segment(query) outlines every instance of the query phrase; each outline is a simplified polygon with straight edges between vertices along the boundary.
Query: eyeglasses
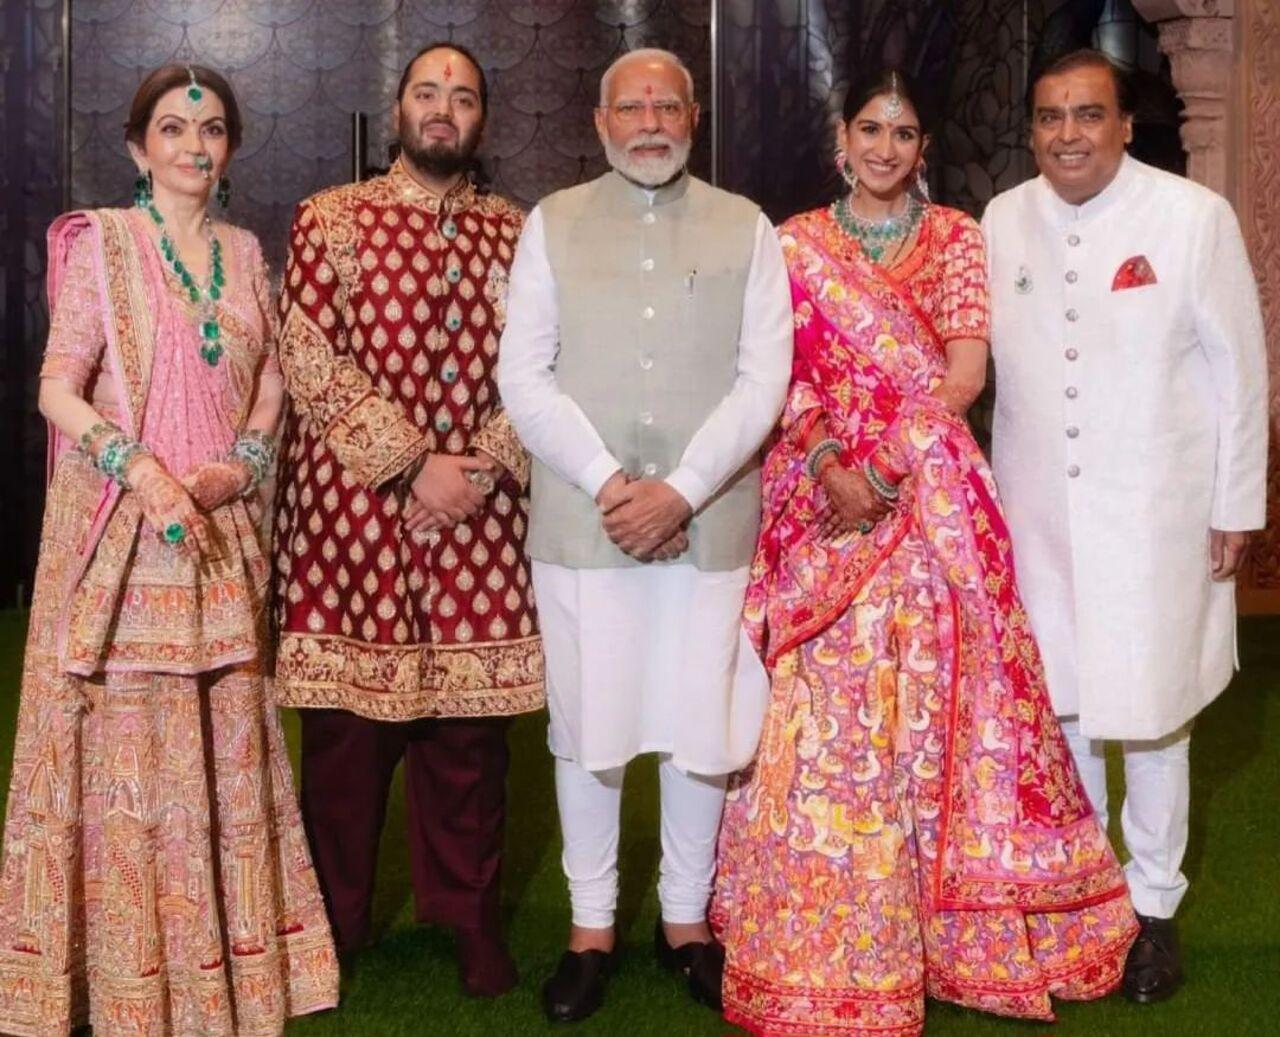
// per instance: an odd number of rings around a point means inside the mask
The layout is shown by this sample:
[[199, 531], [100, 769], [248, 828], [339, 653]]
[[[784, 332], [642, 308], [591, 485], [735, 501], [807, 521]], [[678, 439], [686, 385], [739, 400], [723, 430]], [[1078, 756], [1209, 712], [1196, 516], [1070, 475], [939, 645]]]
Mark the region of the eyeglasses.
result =
[[609, 110], [621, 123], [636, 123], [643, 117], [647, 109], [651, 107], [659, 120], [663, 122], [676, 122], [684, 117], [688, 109], [686, 104], [677, 100], [660, 100], [651, 102], [631, 101], [622, 101], [610, 106]]

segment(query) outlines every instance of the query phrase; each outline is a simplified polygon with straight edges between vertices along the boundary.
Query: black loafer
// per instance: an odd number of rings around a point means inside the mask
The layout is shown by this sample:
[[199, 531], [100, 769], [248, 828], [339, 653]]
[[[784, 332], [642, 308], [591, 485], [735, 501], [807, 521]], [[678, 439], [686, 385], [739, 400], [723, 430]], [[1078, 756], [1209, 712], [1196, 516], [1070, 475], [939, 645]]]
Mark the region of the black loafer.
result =
[[1140, 1003], [1153, 1003], [1165, 1000], [1173, 995], [1182, 984], [1183, 976], [1180, 965], [1180, 953], [1176, 927], [1174, 919], [1162, 919], [1139, 915], [1140, 932], [1127, 957], [1122, 982], [1122, 991], [1129, 1000]]
[[588, 1018], [603, 1005], [605, 987], [616, 966], [616, 952], [589, 950], [582, 952], [566, 951], [561, 957], [555, 972], [544, 984], [542, 990], [543, 1007], [547, 1018], [553, 1022], [574, 1022]]
[[667, 939], [661, 917], [656, 924], [654, 940], [655, 952], [660, 963], [670, 971], [681, 973], [687, 977], [690, 995], [697, 1001], [719, 1012], [723, 1010], [722, 989], [725, 958], [724, 948], [718, 941], [686, 943], [678, 947], [672, 947]]

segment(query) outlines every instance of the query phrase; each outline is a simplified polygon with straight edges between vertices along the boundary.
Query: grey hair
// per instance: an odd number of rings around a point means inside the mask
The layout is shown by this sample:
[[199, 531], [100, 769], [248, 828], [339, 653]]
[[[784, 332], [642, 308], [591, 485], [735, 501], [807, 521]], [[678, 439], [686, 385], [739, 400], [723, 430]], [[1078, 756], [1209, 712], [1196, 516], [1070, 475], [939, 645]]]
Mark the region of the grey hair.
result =
[[662, 60], [674, 66], [683, 74], [690, 104], [695, 101], [694, 81], [691, 72], [681, 59], [671, 51], [659, 48], [641, 48], [623, 53], [610, 64], [601, 77], [599, 107], [607, 107], [609, 87], [616, 71], [620, 66], [633, 60]]

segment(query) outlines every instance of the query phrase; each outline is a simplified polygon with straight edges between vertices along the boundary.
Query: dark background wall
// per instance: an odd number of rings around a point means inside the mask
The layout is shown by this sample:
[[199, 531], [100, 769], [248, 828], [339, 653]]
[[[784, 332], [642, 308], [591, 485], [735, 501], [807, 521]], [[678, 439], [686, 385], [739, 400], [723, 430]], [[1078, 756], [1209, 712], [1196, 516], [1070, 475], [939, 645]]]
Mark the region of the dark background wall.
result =
[[[482, 153], [496, 189], [529, 206], [549, 190], [594, 176], [605, 167], [590, 121], [601, 70], [625, 49], [651, 45], [676, 49], [690, 64], [706, 113], [692, 163], [695, 172], [757, 199], [775, 220], [833, 199], [840, 186], [831, 161], [839, 104], [850, 78], [865, 66], [895, 61], [929, 85], [944, 113], [929, 158], [934, 198], [979, 213], [991, 196], [1032, 174], [1022, 105], [1029, 71], [1046, 58], [1094, 41], [1143, 72], [1145, 102], [1137, 150], [1143, 157], [1177, 167], [1177, 106], [1151, 30], [1136, 19], [1127, 0], [612, 0], [4, 0], [0, 26], [0, 505], [0, 608], [30, 591], [43, 503], [45, 433], [35, 409], [35, 386], [47, 322], [43, 293], [45, 227], [63, 207], [127, 204], [134, 175], [120, 130], [131, 95], [146, 70], [168, 61], [204, 63], [228, 73], [246, 112], [246, 140], [234, 164], [231, 219], [255, 229], [277, 271], [291, 212], [299, 198], [351, 177], [351, 114], [366, 112], [371, 164], [385, 166], [394, 88], [406, 59], [430, 39], [456, 39], [475, 50], [491, 78], [491, 116]], [[63, 17], [71, 40], [70, 76], [63, 78]]]
[[979, 215], [989, 198], [1035, 174], [1027, 146], [1026, 86], [1036, 69], [1070, 50], [1089, 45], [1101, 47], [1135, 70], [1143, 99], [1135, 152], [1144, 159], [1180, 169], [1183, 160], [1177, 132], [1179, 110], [1164, 58], [1157, 52], [1155, 31], [1136, 17], [1129, 0], [723, 0], [721, 6], [723, 162], [721, 182], [760, 201], [775, 219], [831, 200], [843, 188], [832, 162], [839, 110], [850, 81], [865, 71], [890, 62], [909, 72], [926, 90], [939, 114], [928, 156], [933, 198]]
[[[550, 189], [597, 175], [605, 165], [591, 122], [600, 73], [619, 53], [642, 46], [664, 46], [688, 56], [699, 89], [710, 91], [710, 3], [700, 0], [182, 0], [72, 0], [72, 199], [76, 206], [127, 204], [134, 174], [120, 131], [132, 95], [144, 71], [168, 61], [201, 63], [229, 76], [245, 113], [246, 137], [232, 168], [233, 194], [229, 217], [256, 230], [274, 267], [280, 266], [288, 224], [297, 201], [320, 188], [351, 179], [351, 113], [367, 113], [370, 163], [385, 167], [395, 89], [404, 66], [423, 44], [448, 38], [475, 51], [491, 79], [490, 116], [483, 153], [496, 189], [529, 207]], [[705, 168], [710, 147], [705, 139], [697, 159]]]
[[0, 608], [16, 603], [23, 587], [29, 590], [42, 511], [45, 470], [45, 433], [35, 407], [36, 374], [47, 326], [47, 308], [44, 301], [45, 229], [63, 207], [63, 121], [61, 0], [5, 0], [0, 6]]

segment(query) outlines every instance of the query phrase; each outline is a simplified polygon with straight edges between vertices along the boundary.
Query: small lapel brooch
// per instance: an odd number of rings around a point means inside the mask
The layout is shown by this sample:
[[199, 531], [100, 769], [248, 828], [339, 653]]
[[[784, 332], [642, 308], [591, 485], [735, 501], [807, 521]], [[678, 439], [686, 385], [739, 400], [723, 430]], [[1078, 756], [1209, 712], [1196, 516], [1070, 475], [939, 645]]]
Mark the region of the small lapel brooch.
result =
[[1137, 255], [1126, 260], [1120, 267], [1115, 274], [1111, 288], [1112, 292], [1116, 292], [1158, 283], [1157, 279], [1151, 264], [1144, 255]]

